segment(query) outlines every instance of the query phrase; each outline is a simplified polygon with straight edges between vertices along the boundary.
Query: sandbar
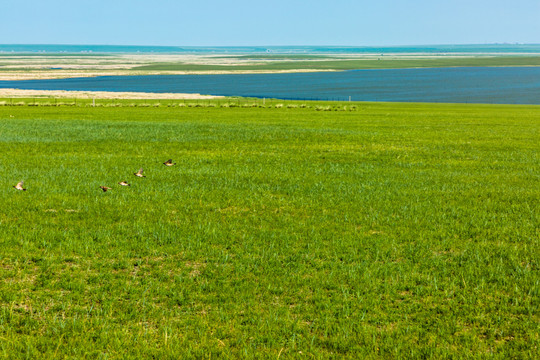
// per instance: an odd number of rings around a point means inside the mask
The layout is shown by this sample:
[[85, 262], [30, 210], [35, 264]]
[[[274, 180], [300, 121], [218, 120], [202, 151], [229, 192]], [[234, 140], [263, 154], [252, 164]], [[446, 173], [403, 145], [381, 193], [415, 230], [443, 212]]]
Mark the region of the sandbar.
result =
[[225, 98], [222, 96], [204, 95], [193, 93], [159, 93], [137, 92], [118, 92], [96, 91], [75, 91], [53, 90], [34, 90], [12, 89], [7, 88], [5, 89], [0, 89], [0, 98], [58, 98], [105, 99], [214, 99]]

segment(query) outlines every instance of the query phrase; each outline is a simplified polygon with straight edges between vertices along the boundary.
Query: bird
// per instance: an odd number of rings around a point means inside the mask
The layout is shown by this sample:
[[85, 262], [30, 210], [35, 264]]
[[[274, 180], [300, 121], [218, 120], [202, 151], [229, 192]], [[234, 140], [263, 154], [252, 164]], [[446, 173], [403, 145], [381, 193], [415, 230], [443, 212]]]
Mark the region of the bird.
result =
[[112, 188], [105, 186], [100, 186], [100, 188], [101, 188], [103, 192], [107, 192], [107, 191], [112, 189]]
[[119, 185], [124, 186], [130, 186], [130, 184], [125, 181], [122, 181], [118, 183]]
[[173, 164], [172, 159], [167, 160], [166, 162], [162, 163], [167, 166], [173, 166], [177, 164], [175, 163], [174, 162]]
[[28, 189], [24, 188], [23, 187], [23, 183], [25, 182], [21, 181], [12, 187], [14, 187], [14, 188], [18, 190], [25, 191]]
[[142, 175], [143, 171], [143, 168], [140, 168], [138, 172], [134, 173], [135, 176], [143, 178], [143, 177], [147, 177], [144, 175]]

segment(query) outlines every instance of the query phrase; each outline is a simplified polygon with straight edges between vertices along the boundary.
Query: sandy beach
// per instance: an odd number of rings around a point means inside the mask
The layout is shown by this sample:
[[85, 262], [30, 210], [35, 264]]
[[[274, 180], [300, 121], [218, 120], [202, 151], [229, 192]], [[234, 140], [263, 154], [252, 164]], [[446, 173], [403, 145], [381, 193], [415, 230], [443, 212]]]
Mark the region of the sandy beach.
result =
[[156, 93], [134, 92], [116, 92], [94, 91], [78, 91], [48, 90], [32, 90], [10, 89], [0, 89], [0, 98], [31, 98], [35, 97], [48, 98], [60, 98], [105, 99], [213, 99], [224, 98], [221, 96], [204, 95], [198, 94], [174, 93]]
[[0, 81], [36, 80], [45, 79], [53, 79], [74, 78], [87, 77], [110, 76], [136, 76], [159, 75], [207, 75], [230, 74], [256, 74], [279, 73], [323, 72], [336, 71], [338, 70], [331, 70], [295, 69], [290, 70], [239, 70], [223, 71], [219, 70], [205, 71], [147, 71], [125, 70], [82, 71], [78, 70], [52, 71], [41, 71], [37, 70], [29, 71], [16, 71], [2, 72], [0, 69]]

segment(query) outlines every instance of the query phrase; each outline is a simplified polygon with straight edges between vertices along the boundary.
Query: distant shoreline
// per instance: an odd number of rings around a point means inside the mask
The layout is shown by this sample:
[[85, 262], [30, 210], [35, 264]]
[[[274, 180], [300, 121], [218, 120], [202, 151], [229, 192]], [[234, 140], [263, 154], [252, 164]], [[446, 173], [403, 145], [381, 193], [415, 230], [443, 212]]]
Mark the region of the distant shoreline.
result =
[[490, 52], [505, 53], [514, 52], [525, 53], [540, 52], [540, 44], [525, 43], [521, 44], [501, 43], [489, 43], [485, 44], [435, 44], [413, 45], [384, 45], [380, 46], [366, 45], [350, 45], [342, 46], [336, 45], [332, 46], [326, 45], [289, 45], [277, 46], [273, 45], [233, 46], [184, 46], [176, 45], [172, 46], [132, 45], [70, 44], [0, 44], [0, 54], [12, 52], [17, 53], [29, 52], [40, 53], [98, 54], [106, 53], [115, 54], [196, 54], [200, 55], [217, 54], [269, 54], [322, 54], [335, 53], [339, 54], [394, 53], [403, 53], [407, 52], [418, 53], [424, 52], [433, 53], [483, 53]]
[[[157, 90], [151, 87], [117, 88], [121, 90], [139, 90], [142, 92], [119, 92], [107, 91], [118, 87], [82, 87], [78, 89], [101, 89], [106, 91], [80, 91], [48, 90], [55, 87], [41, 87], [45, 90], [19, 90], [15, 88], [31, 88], [28, 83], [22, 84], [17, 81], [35, 80], [40, 81], [81, 78], [84, 83], [89, 78], [104, 77], [99, 82], [107, 81], [107, 77], [149, 76], [202, 75], [234, 75], [310, 73], [321, 73], [326, 72], [325, 76], [339, 75], [347, 79], [354, 78], [355, 74], [339, 74], [339, 72], [354, 70], [380, 70], [454, 68], [479, 68], [470, 74], [482, 71], [480, 68], [540, 67], [540, 55], [522, 54], [511, 54], [492, 56], [486, 53], [464, 54], [455, 52], [451, 55], [424, 52], [411, 53], [408, 48], [400, 54], [353, 54], [349, 53], [316, 55], [299, 53], [279, 54], [254, 52], [250, 54], [238, 53], [175, 54], [155, 53], [127, 54], [110, 54], [106, 55], [90, 54], [67, 55], [62, 53], [50, 54], [0, 54], [0, 78], [5, 89], [0, 89], [0, 96], [6, 98], [39, 97], [117, 99], [212, 99], [220, 97], [199, 94], [224, 94], [244, 96], [260, 96], [294, 98], [301, 97], [333, 97], [329, 93], [309, 95], [311, 89], [304, 89], [301, 94], [285, 95], [281, 93], [272, 94], [262, 91], [257, 92], [217, 91], [214, 85], [198, 88], [188, 86], [180, 88], [170, 87], [161, 90], [172, 92], [166, 94], [147, 92]], [[350, 91], [334, 95], [344, 97], [351, 96]], [[186, 78], [182, 76], [183, 81], [194, 82], [197, 78]], [[471, 96], [455, 100], [469, 102]], [[373, 96], [373, 100], [381, 100], [382, 95]], [[231, 78], [227, 77], [224, 81], [232, 83]], [[122, 78], [113, 80], [122, 84]], [[57, 89], [70, 89], [58, 85]], [[370, 98], [368, 93], [361, 98]], [[145, 83], [146, 78], [137, 80]], [[518, 103], [523, 100], [514, 100]]]
[[494, 55], [487, 52], [468, 54], [459, 53], [445, 54], [417, 52], [406, 52], [391, 54], [364, 53], [360, 54], [346, 53], [307, 54], [295, 53], [288, 54], [258, 53], [245, 54], [239, 53], [172, 54], [158, 53], [123, 54], [113, 53], [104, 55], [91, 54], [37, 53], [28, 54], [20, 53], [0, 53], [0, 80], [7, 81], [57, 79], [106, 76], [186, 75], [251, 74], [322, 72], [353, 70], [458, 67], [477, 67], [540, 66], [540, 44], [537, 54], [525, 53], [518, 54], [510, 53]]
[[0, 81], [38, 80], [61, 79], [109, 76], [140, 76], [163, 75], [218, 75], [241, 74], [268, 74], [291, 73], [324, 72], [338, 71], [340, 70], [321, 70], [299, 69], [293, 69], [291, 70], [273, 70], [219, 71], [104, 71], [92, 71], [86, 72], [76, 71], [54, 72], [46, 71], [42, 72], [38, 71], [26, 72], [2, 72], [0, 69]]

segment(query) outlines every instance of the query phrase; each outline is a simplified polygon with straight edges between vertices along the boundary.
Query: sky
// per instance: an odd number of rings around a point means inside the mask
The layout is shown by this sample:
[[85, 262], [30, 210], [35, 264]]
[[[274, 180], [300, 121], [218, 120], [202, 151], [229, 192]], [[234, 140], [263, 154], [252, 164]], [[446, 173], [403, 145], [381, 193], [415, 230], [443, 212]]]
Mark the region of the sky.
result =
[[229, 46], [333, 45], [340, 46], [383, 46], [449, 44], [540, 43], [540, 0], [334, 0], [330, 1], [312, 0], [278, 0], [266, 1], [230, 0], [226, 1], [208, 0], [185, 1], [181, 0], [100, 0], [84, 1], [62, 0], [2, 0], [0, 4], [0, 44], [89, 44], [112, 45]]

